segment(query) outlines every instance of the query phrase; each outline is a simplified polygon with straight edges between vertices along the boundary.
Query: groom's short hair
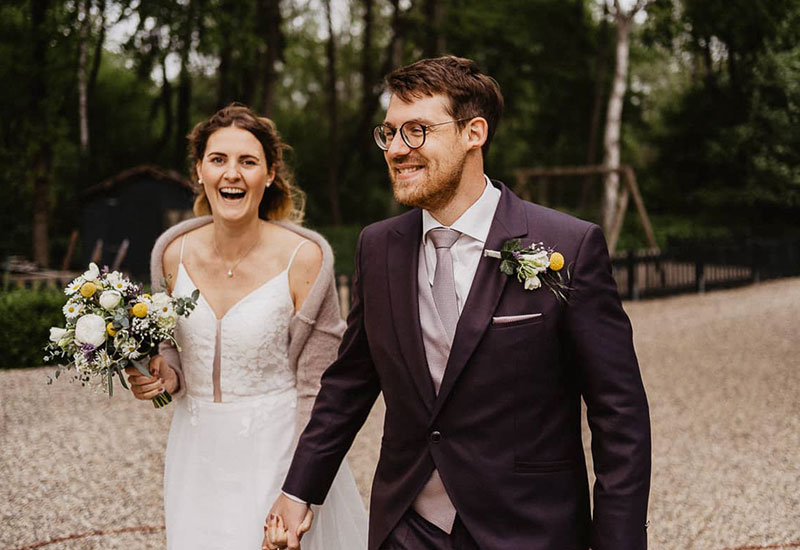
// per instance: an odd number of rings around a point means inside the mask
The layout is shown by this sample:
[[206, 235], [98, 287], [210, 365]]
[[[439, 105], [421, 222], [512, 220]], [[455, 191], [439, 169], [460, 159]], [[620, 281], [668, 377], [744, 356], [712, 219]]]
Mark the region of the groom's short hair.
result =
[[[452, 56], [443, 57], [423, 59], [412, 64], [395, 70], [386, 76], [386, 83], [390, 92], [406, 102], [428, 96], [442, 94], [449, 98], [448, 113], [455, 119], [482, 117], [488, 121], [488, 135], [482, 150], [485, 157], [503, 112], [504, 102], [498, 83], [491, 77], [482, 73], [475, 62], [469, 59]], [[466, 120], [457, 123], [460, 129], [466, 125]]]

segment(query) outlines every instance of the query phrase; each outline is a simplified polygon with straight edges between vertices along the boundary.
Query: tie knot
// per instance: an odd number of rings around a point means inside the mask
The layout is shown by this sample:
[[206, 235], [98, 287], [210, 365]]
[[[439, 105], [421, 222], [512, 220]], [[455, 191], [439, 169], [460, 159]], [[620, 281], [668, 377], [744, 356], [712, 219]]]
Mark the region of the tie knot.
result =
[[459, 231], [441, 227], [439, 228], [432, 229], [428, 232], [428, 236], [433, 243], [436, 249], [447, 248], [447, 249], [451, 248], [461, 235]]

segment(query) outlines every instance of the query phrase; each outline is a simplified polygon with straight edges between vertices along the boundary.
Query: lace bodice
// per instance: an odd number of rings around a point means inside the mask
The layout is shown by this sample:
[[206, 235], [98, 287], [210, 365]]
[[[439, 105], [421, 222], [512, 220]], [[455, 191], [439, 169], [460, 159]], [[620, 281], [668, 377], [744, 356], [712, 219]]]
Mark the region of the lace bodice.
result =
[[[180, 350], [180, 357], [188, 395], [202, 401], [215, 401], [215, 392], [221, 402], [244, 401], [295, 387], [295, 375], [289, 366], [288, 353], [288, 328], [294, 309], [289, 287], [289, 272], [290, 262], [286, 269], [244, 297], [231, 307], [221, 319], [217, 319], [215, 313], [201, 294], [196, 307], [188, 318], [179, 318], [175, 333]], [[181, 261], [173, 290], [175, 296], [188, 296], [197, 288]]]

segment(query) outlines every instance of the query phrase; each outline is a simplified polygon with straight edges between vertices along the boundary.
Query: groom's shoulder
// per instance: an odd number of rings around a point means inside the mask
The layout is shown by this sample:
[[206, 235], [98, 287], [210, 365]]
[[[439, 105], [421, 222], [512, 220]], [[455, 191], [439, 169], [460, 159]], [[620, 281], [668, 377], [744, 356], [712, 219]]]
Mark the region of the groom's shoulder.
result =
[[581, 235], [585, 234], [589, 229], [597, 225], [567, 213], [544, 206], [521, 198], [508, 188], [505, 189], [513, 196], [512, 200], [520, 206], [528, 223], [529, 227], [535, 227], [539, 230], [549, 228], [561, 232], [573, 233]]
[[372, 243], [385, 240], [390, 233], [406, 233], [419, 225], [421, 228], [420, 214], [419, 210], [415, 208], [396, 216], [371, 223], [364, 227], [361, 232], [360, 239], [363, 243]]

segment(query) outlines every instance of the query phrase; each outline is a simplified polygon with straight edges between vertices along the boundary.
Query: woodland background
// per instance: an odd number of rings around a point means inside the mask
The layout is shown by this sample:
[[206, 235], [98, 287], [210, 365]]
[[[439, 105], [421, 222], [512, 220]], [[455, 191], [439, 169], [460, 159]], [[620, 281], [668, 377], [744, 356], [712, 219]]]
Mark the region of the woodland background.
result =
[[[420, 58], [448, 53], [472, 58], [501, 84], [507, 109], [488, 159], [487, 174], [512, 184], [516, 168], [632, 164], [660, 245], [696, 239], [721, 241], [798, 236], [800, 188], [800, 0], [641, 0], [637, 1], [561, 0], [4, 0], [0, 4], [0, 189], [0, 257], [23, 255], [44, 266], [58, 262], [80, 215], [85, 189], [134, 165], [153, 164], [187, 173], [185, 137], [195, 123], [232, 101], [242, 101], [274, 119], [293, 152], [290, 159], [300, 186], [308, 193], [307, 223], [335, 236], [402, 210], [393, 202], [382, 155], [372, 141], [371, 128], [381, 121], [386, 102], [381, 80], [387, 71]], [[550, 198], [555, 206], [598, 222], [602, 219], [603, 184], [588, 179], [562, 185]], [[645, 245], [636, 216], [628, 215], [619, 248]], [[629, 66], [620, 63], [620, 45], [627, 41]]]

